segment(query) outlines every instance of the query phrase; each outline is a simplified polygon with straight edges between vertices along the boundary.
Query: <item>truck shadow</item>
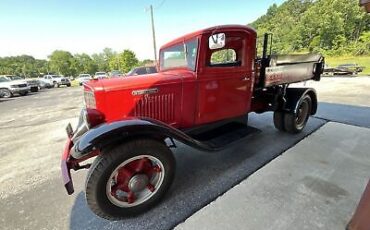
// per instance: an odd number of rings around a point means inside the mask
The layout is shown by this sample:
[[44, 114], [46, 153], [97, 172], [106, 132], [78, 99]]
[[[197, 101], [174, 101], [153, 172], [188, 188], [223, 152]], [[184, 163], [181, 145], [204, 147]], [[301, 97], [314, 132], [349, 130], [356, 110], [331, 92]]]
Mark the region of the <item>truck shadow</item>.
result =
[[175, 180], [169, 191], [161, 202], [156, 206], [147, 212], [135, 217], [113, 222], [104, 220], [94, 215], [87, 206], [83, 192], [79, 193], [72, 208], [70, 218], [70, 229], [171, 229], [183, 221], [197, 211], [208, 204], [256, 171], [326, 123], [323, 119], [311, 118], [304, 132], [297, 135], [292, 135], [276, 131], [272, 124], [272, 113], [268, 113], [260, 115], [250, 114], [250, 125], [263, 131], [250, 136], [224, 150], [214, 153], [201, 152], [178, 143], [178, 148], [173, 150], [176, 158], [177, 167]]

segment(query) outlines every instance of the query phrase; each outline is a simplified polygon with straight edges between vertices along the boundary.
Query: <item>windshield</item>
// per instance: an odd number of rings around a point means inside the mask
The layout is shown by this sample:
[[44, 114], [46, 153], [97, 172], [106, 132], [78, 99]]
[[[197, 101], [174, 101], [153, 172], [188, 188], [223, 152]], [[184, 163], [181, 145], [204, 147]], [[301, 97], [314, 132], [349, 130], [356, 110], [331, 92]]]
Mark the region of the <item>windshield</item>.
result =
[[60, 76], [54, 75], [53, 74], [52, 78], [60, 78]]
[[24, 80], [20, 77], [16, 76], [10, 76], [9, 78], [12, 80]]
[[0, 82], [8, 82], [9, 80], [4, 77], [0, 77]]
[[160, 54], [161, 62], [160, 64], [161, 70], [164, 70], [173, 68], [186, 67], [191, 70], [195, 71], [196, 60], [198, 47], [198, 39], [194, 39], [187, 42], [178, 44], [168, 48], [162, 50]]

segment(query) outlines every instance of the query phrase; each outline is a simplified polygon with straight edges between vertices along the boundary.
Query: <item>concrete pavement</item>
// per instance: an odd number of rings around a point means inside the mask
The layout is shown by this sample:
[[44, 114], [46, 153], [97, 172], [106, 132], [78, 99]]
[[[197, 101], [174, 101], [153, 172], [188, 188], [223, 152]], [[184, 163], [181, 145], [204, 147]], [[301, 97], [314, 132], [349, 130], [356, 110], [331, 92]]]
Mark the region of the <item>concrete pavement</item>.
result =
[[193, 215], [177, 227], [178, 230], [193, 229], [272, 229], [276, 230], [297, 229], [344, 229], [350, 218], [359, 200], [368, 180], [370, 173], [370, 156], [369, 152], [370, 146], [370, 129], [330, 122], [264, 167], [211, 203]]

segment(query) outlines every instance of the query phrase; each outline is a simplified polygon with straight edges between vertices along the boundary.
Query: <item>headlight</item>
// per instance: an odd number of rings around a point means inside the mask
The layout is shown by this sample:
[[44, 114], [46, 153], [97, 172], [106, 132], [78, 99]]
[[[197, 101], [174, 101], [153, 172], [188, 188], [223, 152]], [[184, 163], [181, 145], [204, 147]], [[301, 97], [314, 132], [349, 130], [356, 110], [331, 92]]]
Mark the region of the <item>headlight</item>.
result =
[[94, 92], [93, 92], [89, 90], [85, 90], [84, 93], [85, 104], [87, 108], [90, 108], [95, 109], [96, 107], [96, 102]]
[[87, 113], [86, 109], [82, 109], [80, 113], [79, 119], [78, 122], [77, 127], [72, 138], [72, 141], [74, 141], [79, 137], [83, 135], [83, 134], [89, 130], [89, 125], [87, 119]]
[[97, 110], [93, 109], [82, 109], [79, 118], [78, 124], [75, 132], [72, 138], [72, 141], [74, 141], [88, 131], [89, 129], [94, 127], [104, 122], [105, 122], [105, 118], [104, 114]]

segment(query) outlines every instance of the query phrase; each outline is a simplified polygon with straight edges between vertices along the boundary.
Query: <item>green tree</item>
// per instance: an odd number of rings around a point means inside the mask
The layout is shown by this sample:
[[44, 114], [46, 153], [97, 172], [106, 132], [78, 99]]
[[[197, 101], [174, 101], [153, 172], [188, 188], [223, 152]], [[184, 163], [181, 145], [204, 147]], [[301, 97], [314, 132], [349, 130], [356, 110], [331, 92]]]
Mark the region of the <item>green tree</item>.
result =
[[119, 70], [124, 73], [126, 73], [136, 66], [138, 66], [139, 62], [134, 52], [130, 50], [127, 49], [123, 51], [123, 52], [116, 55], [110, 60], [109, 65], [111, 69], [115, 69]]
[[[323, 52], [329, 54], [360, 54], [365, 52], [364, 48], [367, 46], [360, 40], [362, 33], [370, 31], [370, 15], [367, 15], [358, 5], [358, 0], [287, 0], [279, 6], [274, 4], [268, 9], [267, 13], [251, 24], [258, 32], [260, 39], [265, 32], [273, 33], [274, 40], [273, 51], [276, 53], [288, 53], [307, 50]], [[262, 38], [259, 41], [259, 51], [261, 51]]]
[[94, 74], [98, 69], [97, 65], [92, 58], [88, 55], [84, 53], [82, 54], [78, 54], [74, 55], [75, 63], [75, 68], [77, 73], [85, 73]]
[[66, 51], [56, 50], [49, 57], [49, 64], [51, 71], [61, 74], [65, 76], [72, 76], [76, 75], [76, 69], [72, 68], [75, 64], [76, 61], [71, 53]]
[[36, 77], [40, 75], [40, 68], [43, 67], [41, 70], [44, 70], [46, 65], [45, 66], [46, 62], [45, 60], [38, 60], [31, 56], [27, 55], [24, 55], [20, 56], [8, 57], [0, 58], [0, 74], [8, 74], [17, 75], [23, 77]]
[[115, 57], [116, 53], [110, 48], [105, 48], [102, 53], [97, 53], [92, 55], [92, 59], [93, 59], [97, 67], [98, 71], [103, 71], [108, 72], [110, 71], [109, 64], [112, 58], [113, 59]]
[[37, 74], [38, 75], [34, 77], [36, 77], [41, 75], [49, 73], [48, 72], [48, 66], [49, 64], [47, 60], [37, 59], [35, 61], [34, 69]]
[[156, 64], [154, 60], [149, 59], [145, 59], [141, 61], [140, 61], [138, 65], [141, 66], [155, 65]]

